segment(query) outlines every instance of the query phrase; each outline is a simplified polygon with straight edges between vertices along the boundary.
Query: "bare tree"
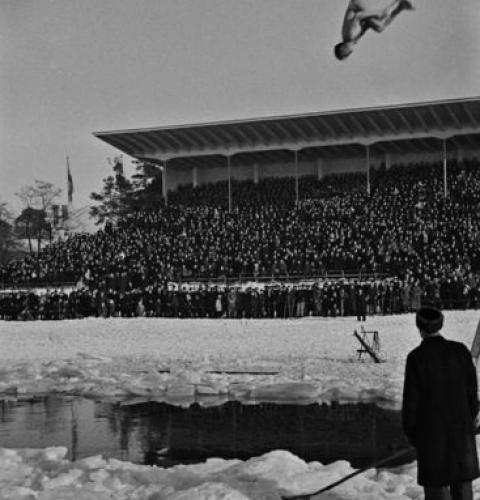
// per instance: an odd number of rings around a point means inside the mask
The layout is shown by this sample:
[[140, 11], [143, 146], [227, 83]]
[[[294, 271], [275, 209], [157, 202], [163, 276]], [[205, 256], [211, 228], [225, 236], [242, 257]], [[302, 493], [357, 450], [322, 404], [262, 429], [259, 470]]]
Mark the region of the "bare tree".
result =
[[12, 215], [10, 211], [7, 206], [7, 202], [0, 202], [0, 220], [4, 220], [7, 222], [11, 223], [13, 219]]
[[32, 222], [35, 221], [35, 230], [37, 238], [37, 251], [40, 251], [43, 231], [50, 229], [46, 218], [54, 200], [59, 197], [62, 191], [60, 188], [56, 188], [52, 183], [39, 180], [35, 180], [34, 185], [30, 186], [23, 186], [18, 193], [14, 193], [22, 202], [25, 207], [21, 217], [26, 226], [26, 234], [28, 239], [30, 252], [33, 252], [32, 248], [31, 237]]
[[20, 250], [15, 232], [13, 226], [14, 219], [5, 202], [0, 202], [0, 266], [7, 264], [10, 259], [16, 257], [20, 252]]
[[33, 190], [33, 195], [35, 200], [37, 204], [37, 208], [39, 208], [47, 212], [51, 207], [54, 200], [59, 197], [62, 192], [61, 188], [56, 188], [52, 183], [38, 180], [35, 180], [35, 184], [36, 185], [32, 186]]

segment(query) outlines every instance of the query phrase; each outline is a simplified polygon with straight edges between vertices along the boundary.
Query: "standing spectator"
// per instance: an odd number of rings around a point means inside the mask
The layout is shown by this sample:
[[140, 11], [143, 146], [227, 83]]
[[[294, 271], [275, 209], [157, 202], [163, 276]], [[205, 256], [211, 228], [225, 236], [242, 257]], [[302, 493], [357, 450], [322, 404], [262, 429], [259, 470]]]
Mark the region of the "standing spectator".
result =
[[139, 317], [144, 317], [145, 315], [145, 308], [142, 297], [140, 298], [137, 304], [136, 311], [136, 316]]
[[236, 316], [237, 295], [237, 291], [235, 287], [232, 287], [228, 289], [227, 290], [228, 316], [230, 318], [235, 318]]
[[258, 290], [258, 318], [264, 318], [266, 315], [266, 295], [265, 288]]
[[283, 316], [289, 318], [293, 318], [294, 316], [295, 298], [296, 292], [293, 286], [289, 286], [287, 289], [286, 298], [286, 314]]
[[338, 296], [338, 303], [339, 315], [343, 317], [344, 316], [345, 316], [346, 293], [344, 285], [343, 284], [339, 287]]
[[303, 287], [300, 287], [296, 289], [296, 311], [295, 316], [298, 318], [304, 317], [305, 315], [306, 301], [306, 297], [305, 292]]
[[422, 290], [420, 286], [420, 284], [418, 280], [416, 280], [411, 288], [411, 298], [412, 310], [415, 312], [419, 310], [422, 304], [421, 305], [422, 299]]
[[215, 302], [215, 317], [219, 318], [223, 316], [223, 310], [222, 295], [220, 294], [218, 294], [216, 299]]
[[401, 282], [401, 296], [402, 308], [402, 312], [407, 313], [411, 311], [411, 289], [410, 285], [407, 280], [406, 282]]
[[315, 282], [313, 289], [313, 298], [312, 296], [313, 302], [313, 314], [316, 316], [321, 316], [322, 314], [322, 302], [323, 298], [322, 296], [323, 292], [322, 288], [320, 288]]
[[259, 316], [259, 296], [258, 291], [255, 287], [251, 292], [251, 314], [253, 318], [258, 318]]
[[114, 317], [115, 315], [115, 308], [116, 310], [113, 290], [109, 290], [109, 291], [106, 297], [107, 315], [107, 317]]
[[357, 321], [366, 321], [366, 306], [367, 308], [366, 300], [363, 288], [362, 286], [358, 286], [356, 290], [356, 307]]
[[337, 291], [333, 283], [332, 283], [328, 286], [326, 295], [327, 297], [327, 312], [329, 316], [336, 317], [337, 315], [337, 301], [338, 303]]
[[475, 439], [474, 422], [478, 412], [477, 383], [476, 373], [469, 350], [461, 343], [447, 340], [439, 334], [444, 320], [443, 315], [438, 309], [431, 307], [423, 307], [416, 313], [416, 324], [422, 338], [422, 344], [409, 353], [406, 364], [403, 399], [402, 416], [405, 433], [411, 444], [417, 449], [418, 469], [418, 483], [424, 487], [426, 500], [443, 500], [451, 497], [455, 500], [469, 500], [473, 499], [471, 482], [480, 475]]

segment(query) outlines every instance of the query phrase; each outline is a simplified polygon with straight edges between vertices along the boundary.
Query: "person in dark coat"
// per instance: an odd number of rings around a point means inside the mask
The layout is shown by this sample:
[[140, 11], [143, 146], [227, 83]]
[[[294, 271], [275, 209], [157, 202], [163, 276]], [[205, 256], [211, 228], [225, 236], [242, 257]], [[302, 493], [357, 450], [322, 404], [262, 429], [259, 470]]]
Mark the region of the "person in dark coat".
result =
[[458, 500], [472, 500], [472, 480], [480, 475], [475, 440], [475, 420], [478, 410], [476, 371], [470, 353], [464, 344], [446, 339], [439, 333], [443, 325], [444, 317], [440, 310], [433, 307], [423, 307], [416, 313], [416, 324], [423, 340], [419, 346], [409, 353], [406, 364], [403, 398], [402, 416], [404, 431], [409, 441], [417, 449], [418, 467], [418, 483], [425, 488], [425, 500], [449, 499]]
[[362, 286], [358, 286], [360, 287], [357, 287], [355, 299], [356, 303], [357, 319], [359, 321], [366, 321], [366, 317], [367, 303], [366, 296]]

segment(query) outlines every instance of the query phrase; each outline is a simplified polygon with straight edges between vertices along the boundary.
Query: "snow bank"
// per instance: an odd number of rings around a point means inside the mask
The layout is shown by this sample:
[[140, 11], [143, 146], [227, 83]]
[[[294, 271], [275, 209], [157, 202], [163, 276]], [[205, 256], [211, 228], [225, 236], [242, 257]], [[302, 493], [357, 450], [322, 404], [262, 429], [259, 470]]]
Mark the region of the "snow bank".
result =
[[[406, 315], [369, 318], [365, 326], [370, 330], [378, 330], [386, 363], [374, 364], [371, 360], [357, 361], [358, 344], [352, 333], [361, 325], [353, 318], [306, 318], [294, 320], [193, 320], [136, 318], [132, 319], [93, 319], [40, 322], [0, 322], [0, 398], [27, 398], [31, 395], [52, 392], [89, 396], [128, 398], [136, 397], [187, 405], [194, 401], [204, 404], [221, 404], [228, 398], [242, 401], [305, 402], [371, 402], [392, 407], [400, 404], [406, 353], [420, 342], [412, 314]], [[471, 344], [480, 314], [475, 311], [446, 312], [444, 336]], [[223, 370], [236, 373], [213, 373]]]
[[[202, 464], [175, 467], [168, 469], [137, 465], [112, 459], [106, 460], [99, 456], [92, 457], [71, 463], [65, 457], [67, 452], [65, 448], [58, 447], [41, 450], [26, 449], [22, 450], [0, 449], [0, 495], [3, 500], [70, 500], [104, 500], [109, 499], [124, 500], [280, 500], [282, 494], [298, 494], [316, 490], [354, 471], [347, 462], [341, 461], [325, 466], [318, 462], [307, 463], [286, 451], [277, 450], [247, 461], [211, 459]], [[370, 470], [339, 486], [329, 498], [346, 499], [389, 499], [404, 500], [421, 498], [422, 489], [416, 485], [416, 466], [412, 464], [390, 471], [380, 471]]]

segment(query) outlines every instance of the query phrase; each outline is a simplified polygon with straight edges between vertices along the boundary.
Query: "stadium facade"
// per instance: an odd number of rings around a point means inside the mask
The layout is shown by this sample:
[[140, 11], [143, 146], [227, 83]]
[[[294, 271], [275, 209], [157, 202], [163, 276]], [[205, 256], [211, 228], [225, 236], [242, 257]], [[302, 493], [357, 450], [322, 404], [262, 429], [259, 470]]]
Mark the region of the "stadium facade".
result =
[[370, 187], [368, 164], [372, 169], [384, 164], [387, 169], [397, 163], [442, 161], [446, 194], [448, 190], [446, 183], [447, 160], [451, 158], [461, 159], [479, 155], [480, 149], [480, 97], [467, 98], [377, 107], [251, 119], [136, 129], [95, 132], [95, 136], [132, 157], [162, 166], [164, 196], [179, 186], [191, 184], [195, 187], [209, 182], [228, 181], [231, 195], [231, 180], [252, 180], [256, 183], [264, 177], [293, 177], [298, 198], [298, 177], [314, 174], [319, 179], [328, 174], [357, 171], [366, 171], [368, 191]]

